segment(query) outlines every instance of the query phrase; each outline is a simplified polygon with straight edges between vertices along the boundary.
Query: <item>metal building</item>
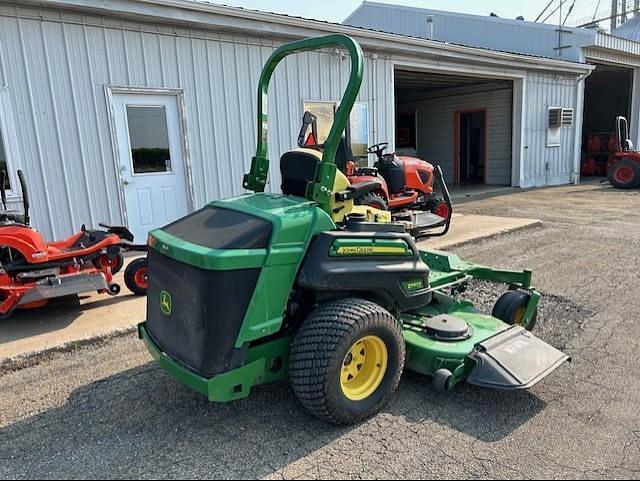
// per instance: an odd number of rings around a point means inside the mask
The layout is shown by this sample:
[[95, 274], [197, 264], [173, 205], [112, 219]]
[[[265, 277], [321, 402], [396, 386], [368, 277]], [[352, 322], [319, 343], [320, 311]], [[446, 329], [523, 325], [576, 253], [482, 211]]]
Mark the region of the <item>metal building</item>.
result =
[[[305, 19], [184, 0], [121, 0], [115, 3], [86, 0], [0, 1], [0, 158], [10, 173], [11, 205], [20, 202], [14, 170], [22, 167], [29, 179], [34, 225], [49, 237], [63, 237], [84, 223], [95, 227], [99, 221], [126, 222], [139, 236], [218, 197], [242, 194], [241, 179], [254, 153], [256, 129], [255, 91], [261, 66], [275, 46], [287, 40], [339, 32], [355, 36], [366, 53], [365, 75], [356, 121], [362, 144], [388, 141], [399, 150], [410, 150], [442, 164], [451, 182], [467, 180], [525, 187], [577, 181], [580, 156], [580, 118], [572, 115], [582, 104], [580, 83], [592, 68], [584, 64], [453, 45], [442, 42]], [[271, 190], [280, 190], [277, 157], [294, 146], [304, 109], [333, 107], [346, 83], [348, 63], [338, 50], [290, 57], [276, 75], [271, 94]], [[455, 138], [441, 138], [438, 130], [446, 125], [457, 130]], [[428, 138], [418, 129], [427, 125]]]
[[[637, 144], [640, 138], [640, 17], [633, 17], [609, 34], [597, 28], [577, 28], [513, 19], [464, 14], [366, 1], [343, 22], [348, 25], [422, 38], [499, 51], [506, 51], [589, 64], [595, 69], [583, 82], [579, 80], [577, 96], [585, 100], [578, 102], [575, 114], [577, 124], [582, 126], [579, 144], [575, 151], [580, 152], [583, 162], [598, 161], [599, 167], [595, 174], [601, 175], [606, 172], [606, 163], [611, 155], [611, 149], [602, 145], [611, 143], [616, 116], [623, 115], [630, 120], [632, 140]], [[439, 133], [453, 139], [454, 131]], [[594, 149], [594, 138], [601, 139], [596, 143], [603, 146]], [[554, 89], [550, 83], [545, 88]], [[494, 99], [487, 99], [488, 106]], [[528, 115], [538, 115], [535, 111]]]
[[423, 38], [499, 51], [505, 51], [551, 58], [561, 57], [567, 60], [579, 61], [582, 47], [593, 44], [594, 30], [590, 29], [563, 27], [560, 32], [558, 25], [532, 22], [521, 20], [444, 11], [368, 1], [364, 1], [343, 23], [349, 25]]

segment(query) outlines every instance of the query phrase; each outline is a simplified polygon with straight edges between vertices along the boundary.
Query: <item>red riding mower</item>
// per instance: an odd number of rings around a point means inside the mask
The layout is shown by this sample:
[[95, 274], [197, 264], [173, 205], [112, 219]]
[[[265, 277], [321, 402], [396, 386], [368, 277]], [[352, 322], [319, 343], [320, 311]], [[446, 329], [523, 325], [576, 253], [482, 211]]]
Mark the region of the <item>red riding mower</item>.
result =
[[[410, 157], [400, 157], [393, 153], [384, 154], [389, 143], [380, 143], [368, 148], [366, 152], [377, 155], [377, 160], [373, 167], [357, 167], [347, 141], [343, 138], [340, 143], [336, 157], [336, 165], [347, 177], [352, 185], [369, 186], [376, 185], [374, 189], [366, 188], [361, 196], [354, 199], [356, 204], [370, 206], [378, 209], [391, 211], [394, 221], [408, 224], [408, 230], [416, 237], [431, 237], [445, 235], [449, 229], [453, 211], [449, 191], [440, 168], [418, 158]], [[298, 138], [298, 147], [322, 149], [324, 144], [318, 144], [317, 116], [307, 111], [303, 117], [303, 123]], [[433, 229], [443, 227], [441, 231], [434, 233]]]
[[[6, 172], [2, 172], [0, 191], [4, 210], [0, 214], [0, 318], [9, 317], [16, 308], [35, 308], [45, 306], [50, 299], [94, 291], [115, 295], [120, 292], [120, 286], [113, 282], [113, 275], [121, 269], [124, 263], [123, 252], [133, 251], [146, 252], [146, 245], [133, 244], [134, 235], [125, 227], [99, 224], [107, 230], [87, 230], [83, 224], [81, 231], [65, 240], [47, 243], [39, 233], [29, 225], [29, 199], [23, 171], [17, 170], [23, 197], [23, 212], [7, 210], [5, 187]], [[125, 269], [125, 283], [134, 294], [145, 295], [147, 288], [147, 257], [134, 260]]]
[[629, 138], [629, 128], [627, 119], [621, 116], [616, 118], [617, 151], [614, 153], [609, 162], [608, 173], [608, 179], [615, 188], [622, 189], [635, 189], [640, 187], [640, 152], [636, 151], [633, 144]]

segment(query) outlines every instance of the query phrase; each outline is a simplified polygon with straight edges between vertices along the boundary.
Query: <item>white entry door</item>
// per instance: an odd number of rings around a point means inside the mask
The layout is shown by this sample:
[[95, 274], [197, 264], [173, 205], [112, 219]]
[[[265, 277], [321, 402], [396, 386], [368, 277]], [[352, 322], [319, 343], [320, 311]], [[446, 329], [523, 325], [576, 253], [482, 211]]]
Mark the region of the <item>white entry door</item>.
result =
[[182, 137], [177, 97], [173, 95], [113, 94], [116, 133], [128, 226], [138, 242], [145, 242], [149, 231], [167, 224], [187, 214], [189, 209], [187, 184], [181, 137]]

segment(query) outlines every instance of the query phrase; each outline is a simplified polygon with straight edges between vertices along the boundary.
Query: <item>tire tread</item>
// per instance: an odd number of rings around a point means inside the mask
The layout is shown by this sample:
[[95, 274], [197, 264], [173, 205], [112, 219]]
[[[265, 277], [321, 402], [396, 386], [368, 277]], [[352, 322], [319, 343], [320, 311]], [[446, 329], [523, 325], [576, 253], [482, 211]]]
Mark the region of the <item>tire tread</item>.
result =
[[340, 344], [351, 338], [352, 334], [360, 330], [383, 324], [391, 326], [401, 347], [401, 362], [392, 382], [390, 391], [382, 404], [386, 404], [397, 389], [404, 365], [405, 355], [404, 339], [399, 325], [390, 313], [373, 302], [354, 298], [344, 298], [319, 306], [304, 322], [297, 335], [291, 352], [290, 371], [290, 381], [297, 398], [306, 409], [319, 418], [337, 425], [346, 425], [360, 422], [372, 415], [372, 413], [364, 412], [356, 418], [347, 419], [332, 411], [327, 402], [327, 385], [332, 381], [328, 378], [332, 366], [343, 361], [340, 357]]

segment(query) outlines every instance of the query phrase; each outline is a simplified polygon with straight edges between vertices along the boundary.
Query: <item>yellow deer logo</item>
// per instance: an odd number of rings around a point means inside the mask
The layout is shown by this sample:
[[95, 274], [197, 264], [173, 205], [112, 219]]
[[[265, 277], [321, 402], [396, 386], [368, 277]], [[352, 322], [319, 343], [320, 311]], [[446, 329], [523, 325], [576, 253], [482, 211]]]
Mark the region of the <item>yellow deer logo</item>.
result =
[[172, 311], [172, 299], [170, 293], [167, 291], [163, 290], [160, 294], [160, 303], [161, 311], [166, 315], [170, 315]]

